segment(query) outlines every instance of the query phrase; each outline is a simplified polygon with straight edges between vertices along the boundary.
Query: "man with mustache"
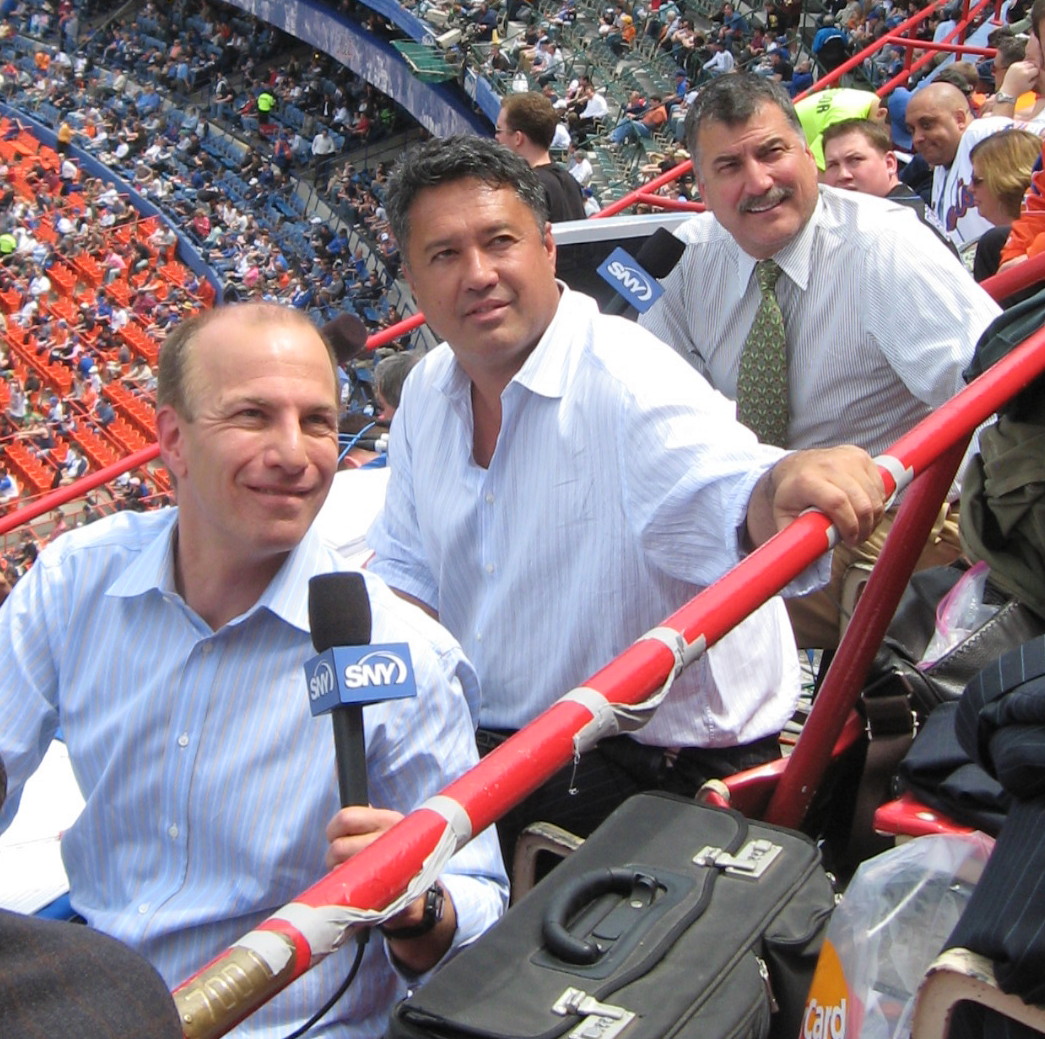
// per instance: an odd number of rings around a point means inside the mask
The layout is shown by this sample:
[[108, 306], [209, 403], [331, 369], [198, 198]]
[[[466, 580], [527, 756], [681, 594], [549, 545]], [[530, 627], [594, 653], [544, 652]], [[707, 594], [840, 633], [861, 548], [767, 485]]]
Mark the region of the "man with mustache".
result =
[[[642, 325], [675, 347], [717, 390], [740, 402], [739, 415], [765, 441], [796, 450], [855, 442], [874, 456], [963, 387], [962, 372], [983, 329], [999, 311], [953, 255], [906, 207], [860, 193], [818, 186], [817, 167], [789, 98], [779, 86], [756, 75], [739, 74], [714, 81], [701, 92], [687, 115], [686, 136], [700, 193], [708, 209], [675, 231], [688, 246], [681, 261], [664, 281], [664, 294], [640, 320]], [[831, 582], [824, 590], [787, 602], [800, 646], [836, 646], [843, 622], [840, 600], [848, 571], [874, 563], [891, 520], [890, 512], [869, 543], [835, 552]], [[767, 307], [774, 307], [783, 332], [772, 375], [753, 352], [742, 362], [755, 319]], [[922, 567], [947, 562], [959, 553], [955, 516], [942, 515], [919, 563]], [[775, 407], [758, 409], [758, 396], [771, 381], [779, 390]], [[760, 278], [776, 281], [763, 298]]]

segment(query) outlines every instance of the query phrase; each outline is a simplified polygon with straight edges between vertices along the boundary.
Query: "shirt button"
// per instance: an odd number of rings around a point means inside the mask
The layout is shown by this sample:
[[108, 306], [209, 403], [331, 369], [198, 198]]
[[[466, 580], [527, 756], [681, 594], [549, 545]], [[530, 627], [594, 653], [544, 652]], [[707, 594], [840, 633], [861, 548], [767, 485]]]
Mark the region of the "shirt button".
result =
[[208, 655], [211, 653], [213, 646], [211, 642], [206, 642], [201, 646], [201, 651], [204, 655]]
[[494, 573], [495, 567], [493, 563], [488, 563], [485, 567], [486, 573], [490, 574]]
[[171, 838], [178, 838], [179, 830], [177, 825], [171, 825], [168, 829], [168, 833]]
[[476, 632], [475, 636], [475, 640], [478, 642], [482, 642], [483, 637], [481, 632]]
[[187, 746], [189, 742], [189, 737], [187, 733], [182, 733], [177, 740], [178, 745], [183, 748]]
[[487, 504], [491, 504], [494, 502], [495, 498], [494, 494], [491, 492], [487, 492], [485, 495], [485, 501]]
[[150, 907], [148, 903], [141, 903], [137, 908], [138, 915], [143, 915], [148, 912]]

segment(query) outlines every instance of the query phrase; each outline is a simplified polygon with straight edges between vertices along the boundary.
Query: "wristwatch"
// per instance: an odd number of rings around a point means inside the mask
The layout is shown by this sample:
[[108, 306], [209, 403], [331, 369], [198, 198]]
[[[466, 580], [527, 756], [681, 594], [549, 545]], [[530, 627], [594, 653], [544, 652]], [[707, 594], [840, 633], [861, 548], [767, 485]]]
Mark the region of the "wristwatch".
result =
[[414, 939], [424, 936], [434, 929], [443, 917], [445, 897], [443, 889], [437, 882], [428, 889], [425, 895], [424, 913], [422, 919], [418, 924], [399, 928], [390, 928], [383, 925], [378, 928], [384, 937], [394, 940]]
[[1014, 95], [1008, 94], [1002, 91], [997, 91], [994, 96], [995, 103], [1008, 104], [1014, 104], [1017, 99]]

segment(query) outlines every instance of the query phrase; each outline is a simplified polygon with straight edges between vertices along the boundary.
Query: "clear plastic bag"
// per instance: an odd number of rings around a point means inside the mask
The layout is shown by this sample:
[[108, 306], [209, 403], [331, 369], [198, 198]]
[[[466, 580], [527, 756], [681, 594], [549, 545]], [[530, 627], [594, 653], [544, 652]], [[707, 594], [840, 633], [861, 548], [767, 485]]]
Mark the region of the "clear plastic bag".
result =
[[915, 838], [860, 865], [831, 919], [806, 1004], [800, 1039], [908, 1039], [915, 992], [927, 968], [942, 950], [966, 904], [994, 845], [992, 838], [978, 832], [967, 836], [930, 836]]
[[984, 593], [989, 572], [988, 564], [980, 560], [967, 570], [937, 606], [935, 631], [921, 659], [916, 666], [924, 671], [959, 645], [992, 617], [1000, 607], [984, 603]]

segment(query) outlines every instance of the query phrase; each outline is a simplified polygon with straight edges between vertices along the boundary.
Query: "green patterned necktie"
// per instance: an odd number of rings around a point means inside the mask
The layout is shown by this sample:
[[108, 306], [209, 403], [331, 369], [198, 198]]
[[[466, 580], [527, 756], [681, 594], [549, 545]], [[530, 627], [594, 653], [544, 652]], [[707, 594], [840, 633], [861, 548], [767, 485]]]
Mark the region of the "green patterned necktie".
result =
[[737, 412], [739, 421], [755, 432], [761, 442], [786, 448], [789, 422], [788, 365], [785, 326], [775, 287], [782, 270], [772, 258], [756, 262], [755, 271], [761, 295], [756, 314], [742, 351], [737, 383]]

